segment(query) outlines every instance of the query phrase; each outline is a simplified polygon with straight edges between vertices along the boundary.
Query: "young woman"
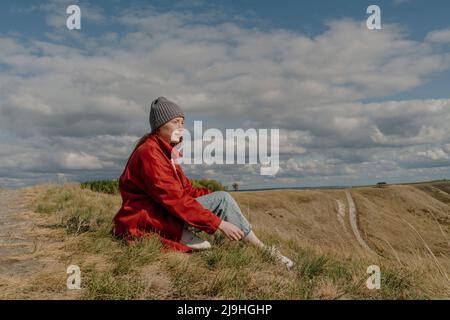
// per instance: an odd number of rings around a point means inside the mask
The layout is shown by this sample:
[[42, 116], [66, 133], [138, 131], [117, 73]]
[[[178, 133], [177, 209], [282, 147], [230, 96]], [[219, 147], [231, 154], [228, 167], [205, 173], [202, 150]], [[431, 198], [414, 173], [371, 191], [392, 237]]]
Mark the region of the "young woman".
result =
[[288, 258], [282, 255], [274, 246], [268, 247], [259, 240], [252, 230], [252, 227], [242, 213], [237, 203], [229, 193], [223, 191], [213, 192], [206, 188], [194, 188], [179, 166], [173, 159], [176, 152], [175, 146], [182, 141], [182, 135], [178, 134], [184, 129], [184, 114], [178, 105], [163, 97], [159, 97], [152, 102], [150, 112], [150, 124], [152, 131], [141, 138], [130, 156], [123, 172], [119, 180], [119, 188], [123, 202], [121, 207], [114, 219], [114, 234], [129, 240], [136, 237], [140, 237], [156, 232], [165, 246], [184, 252], [207, 249], [211, 247], [210, 243], [200, 238], [190, 230], [192, 228], [212, 234], [219, 230], [231, 241], [238, 241], [242, 240], [263, 250], [267, 250], [281, 263], [290, 269], [294, 263]]

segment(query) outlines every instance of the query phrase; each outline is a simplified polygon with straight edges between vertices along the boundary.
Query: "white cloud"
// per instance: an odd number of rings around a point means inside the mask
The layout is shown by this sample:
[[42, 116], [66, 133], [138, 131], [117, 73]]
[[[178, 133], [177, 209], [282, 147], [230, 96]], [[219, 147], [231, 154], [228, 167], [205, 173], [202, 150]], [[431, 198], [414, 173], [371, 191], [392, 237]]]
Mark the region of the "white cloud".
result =
[[448, 29], [436, 30], [431, 32], [427, 34], [426, 38], [426, 42], [427, 41], [435, 43], [443, 43], [447, 44], [450, 43], [450, 28], [446, 28]]
[[64, 153], [59, 156], [59, 160], [61, 165], [61, 168], [71, 170], [78, 170], [87, 169], [85, 170], [101, 169], [103, 168], [103, 164], [97, 157], [87, 154], [83, 152], [79, 153], [67, 152], [69, 153]]
[[449, 154], [442, 149], [440, 148], [436, 148], [438, 149], [428, 150], [424, 152], [418, 152], [417, 155], [428, 159], [435, 160], [449, 160], [450, 158]]
[[[169, 12], [161, 13], [149, 7], [139, 12], [135, 7], [107, 20], [100, 9], [84, 10], [92, 22], [105, 23], [112, 21], [127, 26], [123, 34], [109, 32], [92, 38], [88, 33], [72, 35], [68, 44], [64, 28], [48, 35], [49, 41], [26, 41], [4, 36], [0, 37], [0, 63], [9, 69], [0, 73], [0, 126], [2, 131], [19, 138], [16, 146], [4, 145], [10, 153], [0, 160], [0, 172], [5, 175], [14, 168], [29, 172], [88, 170], [115, 174], [119, 173], [136, 139], [149, 130], [148, 115], [150, 101], [161, 94], [180, 104], [191, 120], [206, 119], [208, 127], [237, 128], [250, 125], [259, 128], [280, 128], [281, 138], [282, 180], [298, 173], [306, 179], [308, 174], [353, 176], [378, 173], [369, 168], [388, 168], [393, 172], [405, 174], [396, 161], [410, 163], [402, 158], [396, 158], [391, 149], [407, 155], [421, 156], [433, 161], [433, 145], [450, 141], [450, 99], [430, 99], [361, 103], [362, 99], [381, 98], [421, 86], [435, 73], [450, 68], [450, 53], [435, 48], [432, 44], [445, 39], [445, 31], [430, 32], [425, 42], [410, 40], [402, 26], [386, 24], [381, 32], [369, 32], [363, 23], [347, 19], [329, 21], [327, 31], [313, 37], [289, 30], [246, 28], [236, 22], [222, 22], [220, 12], [203, 13], [199, 16], [189, 13]], [[244, 167], [239, 169], [210, 167], [209, 174], [225, 177], [230, 173], [257, 169]], [[52, 16], [64, 2], [57, 2], [41, 8]], [[419, 162], [427, 169], [429, 162]], [[434, 157], [440, 161], [439, 153], [434, 152]], [[37, 179], [34, 175], [23, 179]]]

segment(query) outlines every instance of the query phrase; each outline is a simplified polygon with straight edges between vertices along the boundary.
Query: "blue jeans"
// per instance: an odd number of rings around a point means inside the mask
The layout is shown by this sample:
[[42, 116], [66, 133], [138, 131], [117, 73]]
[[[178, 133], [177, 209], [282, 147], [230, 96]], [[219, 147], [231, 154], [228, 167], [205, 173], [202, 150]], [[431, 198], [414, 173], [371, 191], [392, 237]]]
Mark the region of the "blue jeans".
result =
[[240, 210], [239, 206], [232, 196], [228, 192], [222, 191], [217, 191], [206, 195], [196, 198], [197, 201], [202, 204], [205, 208], [209, 210], [215, 214], [220, 218], [235, 225], [241, 229], [244, 233], [244, 238], [252, 231], [252, 227]]

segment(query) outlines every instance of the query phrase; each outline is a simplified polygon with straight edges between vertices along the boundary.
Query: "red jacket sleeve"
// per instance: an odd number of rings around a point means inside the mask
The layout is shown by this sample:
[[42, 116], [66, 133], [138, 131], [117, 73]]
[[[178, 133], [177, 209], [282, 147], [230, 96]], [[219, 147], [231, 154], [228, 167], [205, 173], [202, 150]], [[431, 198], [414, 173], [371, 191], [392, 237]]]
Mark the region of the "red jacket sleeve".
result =
[[210, 194], [212, 191], [205, 187], [203, 188], [197, 188], [193, 187], [193, 186], [189, 179], [185, 176], [183, 172], [180, 173], [182, 173], [181, 176], [184, 187], [184, 189], [188, 195], [189, 194], [191, 197], [196, 198], [205, 195]]
[[148, 195], [163, 206], [169, 213], [174, 215], [196, 228], [211, 234], [216, 231], [222, 220], [209, 210], [205, 208], [190, 195], [186, 191], [174, 174], [174, 169], [171, 163], [167, 160], [163, 154], [154, 150], [145, 150], [140, 155], [139, 159], [144, 186]]

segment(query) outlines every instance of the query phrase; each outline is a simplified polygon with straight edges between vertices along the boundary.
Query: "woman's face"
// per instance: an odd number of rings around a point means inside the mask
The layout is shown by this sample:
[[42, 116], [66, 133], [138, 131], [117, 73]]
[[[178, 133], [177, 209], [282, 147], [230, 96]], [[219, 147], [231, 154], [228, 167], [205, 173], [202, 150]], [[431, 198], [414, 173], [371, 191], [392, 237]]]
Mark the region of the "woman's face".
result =
[[176, 117], [163, 125], [159, 128], [157, 129], [157, 133], [161, 138], [169, 143], [179, 143], [182, 139], [181, 140], [182, 134], [182, 132], [184, 128], [184, 118], [182, 117]]

